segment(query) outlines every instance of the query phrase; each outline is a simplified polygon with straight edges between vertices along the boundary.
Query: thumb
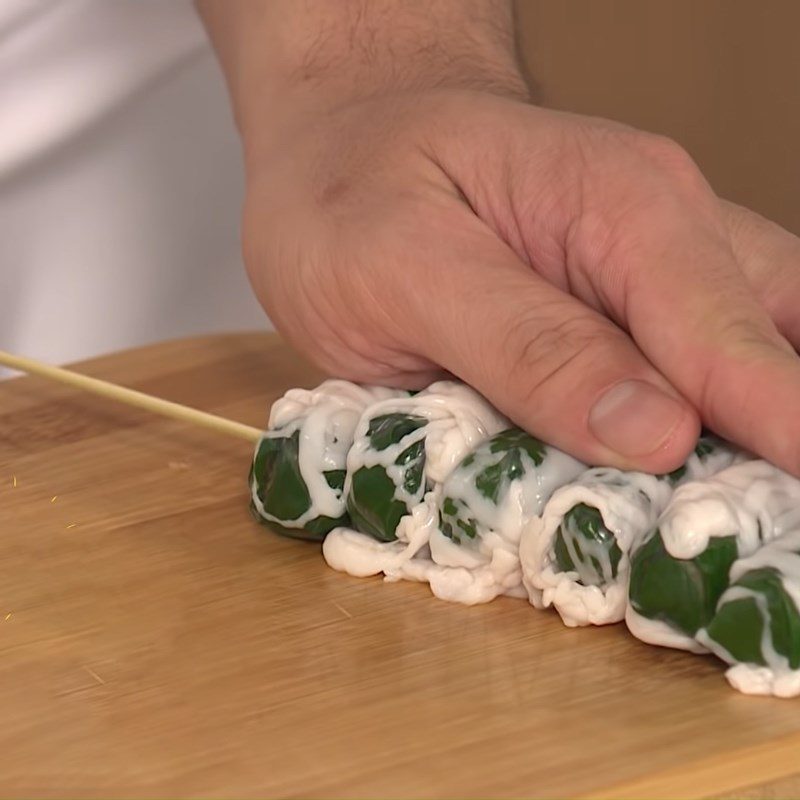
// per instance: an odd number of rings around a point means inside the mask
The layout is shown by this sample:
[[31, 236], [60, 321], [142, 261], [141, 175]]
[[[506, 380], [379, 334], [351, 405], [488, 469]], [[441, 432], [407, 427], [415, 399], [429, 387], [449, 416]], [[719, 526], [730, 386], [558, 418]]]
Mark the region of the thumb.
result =
[[423, 354], [474, 387], [519, 426], [588, 463], [663, 473], [679, 467], [694, 446], [700, 429], [697, 413], [650, 363], [621, 329], [576, 299], [541, 279], [499, 241], [484, 241], [481, 247], [472, 246], [459, 263], [430, 270], [429, 292], [420, 300], [431, 307], [423, 311], [419, 345]]

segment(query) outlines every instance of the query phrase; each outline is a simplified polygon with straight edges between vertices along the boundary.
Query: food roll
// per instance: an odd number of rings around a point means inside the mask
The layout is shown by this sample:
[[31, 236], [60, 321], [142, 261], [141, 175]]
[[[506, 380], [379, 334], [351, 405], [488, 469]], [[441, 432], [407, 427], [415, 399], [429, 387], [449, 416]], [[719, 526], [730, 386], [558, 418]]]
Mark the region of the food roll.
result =
[[267, 429], [257, 443], [250, 472], [251, 508], [257, 519], [282, 534], [296, 538], [320, 540], [333, 528], [348, 523], [343, 495], [347, 454], [352, 444], [355, 428], [365, 409], [376, 402], [409, 395], [408, 393], [379, 387], [363, 386], [340, 380], [327, 380], [314, 389], [291, 389], [272, 405]]
[[452, 381], [440, 381], [411, 397], [389, 399], [370, 406], [360, 418], [347, 460], [347, 473], [344, 489], [351, 525], [335, 530], [325, 543], [323, 554], [331, 567], [356, 575], [384, 574], [390, 579], [426, 580], [420, 565], [407, 563], [421, 550], [425, 549], [438, 521], [435, 513], [437, 493], [442, 483], [461, 460], [484, 440], [507, 427], [509, 423], [481, 396], [464, 384]]
[[439, 569], [432, 569], [429, 581], [434, 594], [443, 599], [472, 603], [489, 601], [500, 594], [524, 595], [518, 550], [521, 530], [528, 521], [540, 513], [544, 504], [555, 489], [573, 479], [585, 469], [585, 465], [568, 455], [541, 442], [518, 428], [511, 428], [500, 432], [481, 444], [464, 458], [445, 480], [436, 498], [438, 523], [429, 540], [431, 560]]
[[731, 568], [737, 560], [750, 557], [763, 546], [800, 526], [800, 481], [763, 460], [750, 460], [735, 464], [713, 476], [679, 486], [652, 531], [638, 544], [632, 556], [628, 606], [625, 619], [633, 635], [649, 643], [703, 652], [707, 648], [697, 637], [697, 632], [710, 624], [715, 615], [720, 598], [729, 586]]
[[347, 506], [354, 528], [382, 541], [394, 541], [400, 520], [422, 501], [426, 492], [443, 481], [460, 459], [503, 424], [499, 415], [483, 398], [465, 385], [450, 381], [440, 381], [412, 397], [390, 399], [370, 406], [359, 422], [353, 444], [348, 456], [346, 486]]
[[703, 435], [684, 465], [670, 474], [659, 476], [610, 468], [592, 468], [583, 473], [578, 479], [556, 491], [539, 518], [533, 519], [523, 531], [520, 548], [524, 582], [530, 602], [537, 607], [554, 606], [567, 626], [616, 623], [624, 618], [627, 601], [631, 549], [654, 525], [656, 520], [668, 503], [676, 484], [709, 476], [731, 464], [737, 456], [736, 451], [716, 437]]
[[730, 665], [725, 675], [733, 687], [745, 693], [792, 697], [800, 694], [800, 528], [788, 532], [766, 544], [750, 556], [735, 561], [729, 572], [730, 584], [720, 597], [714, 615], [706, 627], [697, 633], [698, 642]]

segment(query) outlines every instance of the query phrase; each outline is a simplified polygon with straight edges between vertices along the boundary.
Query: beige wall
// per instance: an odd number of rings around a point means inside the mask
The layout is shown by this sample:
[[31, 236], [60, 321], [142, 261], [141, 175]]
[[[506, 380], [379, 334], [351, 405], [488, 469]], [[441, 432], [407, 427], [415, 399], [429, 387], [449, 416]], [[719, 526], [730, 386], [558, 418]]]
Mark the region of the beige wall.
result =
[[800, 233], [800, 0], [517, 0], [523, 54], [540, 87], [541, 98], [545, 105], [614, 118], [645, 129], [671, 135], [692, 153], [719, 194], [746, 205]]

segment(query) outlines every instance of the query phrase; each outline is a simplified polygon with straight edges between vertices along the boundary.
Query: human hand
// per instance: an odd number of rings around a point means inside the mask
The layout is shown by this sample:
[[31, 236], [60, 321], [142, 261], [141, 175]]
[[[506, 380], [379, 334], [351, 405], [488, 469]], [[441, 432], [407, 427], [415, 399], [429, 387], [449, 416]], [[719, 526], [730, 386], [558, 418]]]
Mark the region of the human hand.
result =
[[386, 87], [370, 94], [321, 96], [264, 133], [256, 112], [243, 124], [248, 182], [243, 236], [246, 263], [255, 291], [278, 329], [302, 352], [327, 371], [353, 380], [411, 387], [426, 385], [444, 369], [471, 384], [520, 426], [589, 463], [664, 472], [679, 465], [695, 443], [701, 420], [715, 431], [793, 472], [800, 472], [800, 364], [792, 346], [800, 344], [800, 243], [793, 235], [717, 198], [687, 154], [673, 142], [610, 122], [544, 110], [522, 101], [514, 90], [472, 86]]

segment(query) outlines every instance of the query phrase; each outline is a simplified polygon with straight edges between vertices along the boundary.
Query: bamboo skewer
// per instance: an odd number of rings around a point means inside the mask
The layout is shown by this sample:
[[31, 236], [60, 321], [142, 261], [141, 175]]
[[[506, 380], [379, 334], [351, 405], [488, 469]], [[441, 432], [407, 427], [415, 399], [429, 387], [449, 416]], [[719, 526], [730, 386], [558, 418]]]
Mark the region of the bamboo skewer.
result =
[[202, 411], [65, 369], [8, 353], [0, 350], [0, 364], [18, 372], [33, 374], [75, 387], [82, 390], [158, 414], [230, 435], [255, 443], [260, 439], [262, 432], [257, 428]]

